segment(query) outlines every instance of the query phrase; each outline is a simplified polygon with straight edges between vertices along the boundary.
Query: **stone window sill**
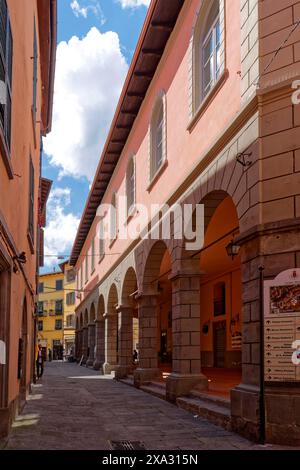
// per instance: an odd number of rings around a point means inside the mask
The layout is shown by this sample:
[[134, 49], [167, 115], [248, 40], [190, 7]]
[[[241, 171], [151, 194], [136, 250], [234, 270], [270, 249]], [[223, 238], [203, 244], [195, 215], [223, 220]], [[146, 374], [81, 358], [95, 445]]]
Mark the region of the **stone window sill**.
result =
[[154, 175], [151, 180], [147, 188], [147, 192], [150, 192], [163, 172], [165, 171], [168, 165], [168, 161], [166, 158]]
[[190, 132], [192, 131], [194, 127], [205, 112], [219, 91], [228, 79], [229, 75], [228, 69], [225, 69], [216, 82], [213, 88], [201, 103], [198, 108], [195, 112], [186, 129]]

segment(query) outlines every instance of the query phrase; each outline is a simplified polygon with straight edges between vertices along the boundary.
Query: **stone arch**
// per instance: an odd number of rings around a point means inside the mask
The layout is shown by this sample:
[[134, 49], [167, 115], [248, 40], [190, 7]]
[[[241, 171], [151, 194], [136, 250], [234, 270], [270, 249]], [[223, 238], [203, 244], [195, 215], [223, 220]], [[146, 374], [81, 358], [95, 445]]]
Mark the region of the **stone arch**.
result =
[[118, 304], [118, 291], [115, 283], [113, 283], [110, 287], [108, 296], [107, 301], [107, 311], [104, 313], [112, 314], [116, 313], [116, 308]]
[[97, 320], [103, 320], [103, 316], [105, 313], [105, 303], [103, 295], [101, 294], [98, 301], [97, 310]]
[[79, 326], [81, 330], [83, 327], [83, 314], [81, 311], [80, 315]]
[[86, 327], [88, 324], [89, 317], [88, 314], [88, 310], [86, 309], [84, 313], [83, 322], [84, 326]]
[[89, 315], [89, 323], [94, 323], [96, 318], [96, 313], [94, 301], [91, 305]]
[[137, 291], [137, 278], [136, 273], [133, 267], [130, 267], [127, 271], [124, 277], [122, 286], [121, 291], [121, 304], [124, 305], [132, 305], [133, 298], [132, 294], [136, 291]]
[[171, 259], [171, 255], [167, 245], [164, 241], [160, 240], [154, 243], [149, 251], [144, 267], [142, 281], [142, 287], [143, 291], [151, 290], [155, 291], [157, 287], [155, 284], [155, 282], [159, 276], [160, 269], [161, 263], [165, 253], [167, 251]]

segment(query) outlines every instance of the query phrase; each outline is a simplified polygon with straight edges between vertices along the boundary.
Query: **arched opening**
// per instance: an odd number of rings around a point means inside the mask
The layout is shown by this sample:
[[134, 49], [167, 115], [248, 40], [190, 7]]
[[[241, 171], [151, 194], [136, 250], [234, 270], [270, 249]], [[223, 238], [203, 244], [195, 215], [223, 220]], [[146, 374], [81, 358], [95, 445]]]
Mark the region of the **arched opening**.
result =
[[93, 366], [95, 370], [99, 370], [102, 368], [105, 361], [105, 321], [104, 317], [105, 311], [105, 304], [103, 295], [100, 295], [98, 302], [97, 309], [96, 321], [95, 336], [95, 358]]
[[86, 364], [86, 363], [88, 359], [88, 313], [87, 309], [86, 309], [83, 316], [83, 320], [82, 337], [82, 359], [81, 364]]
[[209, 378], [209, 391], [219, 395], [230, 396], [230, 389], [240, 383], [241, 377], [242, 314], [241, 316], [242, 301], [241, 262], [240, 255], [229, 256], [226, 248], [239, 232], [239, 222], [235, 206], [230, 196], [222, 192], [215, 192], [208, 195], [202, 202], [205, 206], [205, 235], [204, 246], [200, 254], [201, 285], [200, 289], [201, 321], [201, 360], [203, 373]]
[[112, 284], [109, 291], [106, 316], [105, 321], [106, 352], [104, 368], [104, 373], [109, 373], [115, 369], [118, 363], [118, 317], [116, 309], [118, 305], [118, 295], [116, 285]]
[[95, 352], [95, 330], [96, 326], [95, 324], [96, 316], [96, 312], [94, 303], [92, 303], [90, 310], [88, 328], [88, 346], [87, 355], [88, 359], [87, 362], [87, 366], [93, 366], [94, 362]]
[[171, 271], [171, 259], [170, 254], [164, 242], [158, 241], [152, 248], [147, 259], [144, 276], [144, 281], [143, 292], [156, 293], [156, 316], [157, 322], [156, 326], [157, 334], [156, 348], [158, 368], [162, 371], [164, 378], [172, 371], [172, 294], [172, 284], [169, 278]]
[[126, 351], [123, 353], [128, 355], [127, 361], [123, 361], [132, 369], [138, 365], [139, 349], [139, 332], [138, 309], [137, 301], [135, 297], [137, 293], [137, 280], [135, 271], [131, 266], [126, 273], [122, 287], [121, 302], [122, 306], [119, 314], [129, 318], [123, 322], [123, 332], [124, 338], [130, 338], [130, 346], [127, 345]]
[[22, 316], [22, 323], [21, 332], [19, 340], [18, 366], [18, 377], [20, 380], [20, 399], [21, 403], [26, 400], [26, 396], [27, 364], [28, 339], [28, 328], [27, 307], [27, 303], [26, 298], [24, 298]]

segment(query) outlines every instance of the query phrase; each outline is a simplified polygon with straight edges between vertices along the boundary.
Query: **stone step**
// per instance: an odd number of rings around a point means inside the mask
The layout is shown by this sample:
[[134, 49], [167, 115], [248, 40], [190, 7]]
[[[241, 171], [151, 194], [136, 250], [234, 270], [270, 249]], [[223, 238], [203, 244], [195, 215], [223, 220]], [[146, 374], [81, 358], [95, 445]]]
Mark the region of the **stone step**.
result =
[[127, 385], [134, 386], [134, 381], [133, 377], [129, 377], [128, 375], [128, 377], [120, 379], [118, 379], [118, 381], [123, 383]]
[[231, 415], [230, 411], [227, 407], [219, 405], [212, 401], [210, 402], [207, 400], [202, 400], [198, 398], [192, 397], [181, 397], [176, 400], [178, 406], [183, 409], [203, 418], [219, 426], [221, 426], [227, 430], [231, 430]]
[[219, 406], [227, 408], [230, 410], [231, 405], [230, 404], [230, 399], [229, 399], [219, 396], [209, 394], [202, 391], [199, 391], [195, 389], [192, 389], [189, 394], [188, 396], [192, 398], [201, 399], [199, 400], [205, 401], [209, 403], [213, 403]]
[[158, 383], [154, 383], [152, 382], [144, 386], [143, 384], [140, 388], [140, 389], [157, 397], [164, 400], [166, 399], [166, 391], [164, 386], [159, 386]]

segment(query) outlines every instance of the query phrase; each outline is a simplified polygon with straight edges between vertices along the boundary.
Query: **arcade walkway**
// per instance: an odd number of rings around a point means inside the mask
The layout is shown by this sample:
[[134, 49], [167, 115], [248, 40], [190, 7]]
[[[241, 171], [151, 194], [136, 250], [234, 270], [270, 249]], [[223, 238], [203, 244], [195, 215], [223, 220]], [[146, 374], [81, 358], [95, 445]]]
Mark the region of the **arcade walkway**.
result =
[[[121, 383], [115, 381], [110, 377], [104, 377], [92, 370], [74, 364], [55, 362], [46, 365], [44, 378], [36, 385], [22, 414], [15, 423], [6, 449], [61, 449], [96, 450], [110, 449], [109, 441], [123, 440], [142, 441], [148, 450], [173, 450], [182, 449], [187, 450], [222, 449], [261, 449], [261, 446], [257, 446], [232, 433], [228, 432], [190, 414], [164, 401]], [[276, 447], [267, 445], [268, 449]]]

